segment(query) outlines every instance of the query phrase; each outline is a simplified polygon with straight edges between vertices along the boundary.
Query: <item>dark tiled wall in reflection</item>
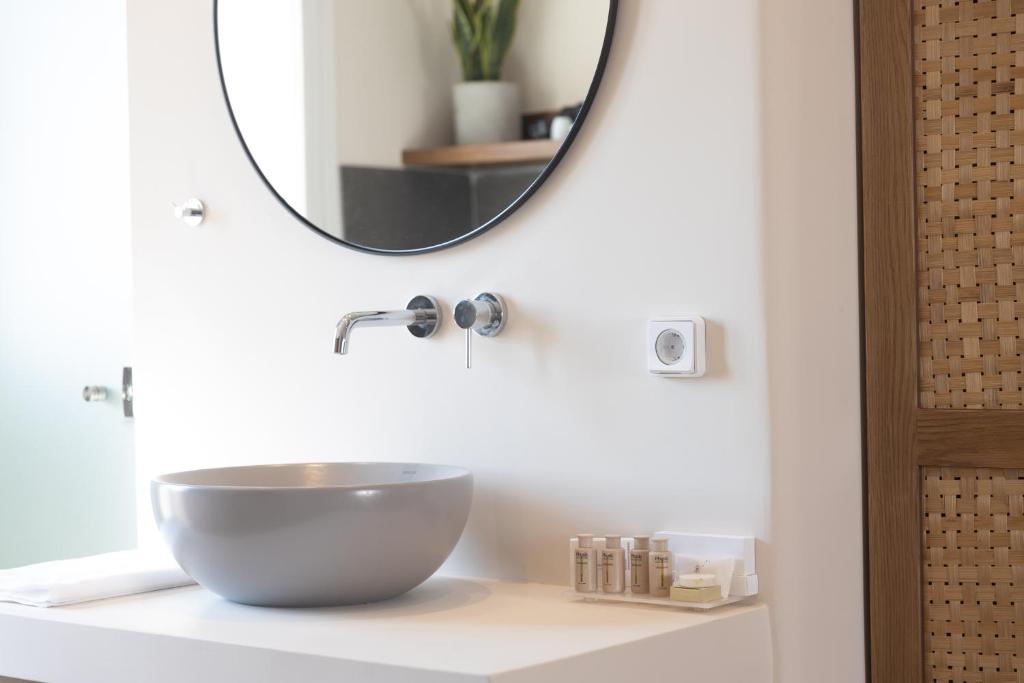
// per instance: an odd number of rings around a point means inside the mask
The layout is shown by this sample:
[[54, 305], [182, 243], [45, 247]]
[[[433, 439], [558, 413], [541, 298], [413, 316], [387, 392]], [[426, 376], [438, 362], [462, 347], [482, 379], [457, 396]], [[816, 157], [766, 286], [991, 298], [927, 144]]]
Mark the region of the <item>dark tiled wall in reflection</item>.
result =
[[454, 239], [488, 221], [507, 207], [541, 172], [543, 165], [470, 168], [415, 168], [393, 169], [347, 166], [341, 167], [341, 190], [345, 239], [353, 243], [384, 249], [409, 249], [434, 245]]
[[545, 165], [523, 165], [519, 166], [493, 167], [470, 170], [471, 182], [475, 212], [472, 218], [472, 226], [478, 226], [487, 222], [506, 208], [536, 179], [543, 169]]

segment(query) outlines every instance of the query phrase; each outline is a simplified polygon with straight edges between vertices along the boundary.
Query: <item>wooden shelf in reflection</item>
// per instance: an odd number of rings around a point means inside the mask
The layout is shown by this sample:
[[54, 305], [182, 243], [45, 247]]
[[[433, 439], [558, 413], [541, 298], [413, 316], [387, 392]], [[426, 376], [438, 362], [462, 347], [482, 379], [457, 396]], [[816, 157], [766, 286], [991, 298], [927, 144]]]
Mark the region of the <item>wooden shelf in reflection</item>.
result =
[[407, 166], [475, 166], [544, 163], [552, 158], [561, 144], [561, 140], [540, 139], [488, 144], [474, 144], [404, 150], [402, 156], [402, 163]]

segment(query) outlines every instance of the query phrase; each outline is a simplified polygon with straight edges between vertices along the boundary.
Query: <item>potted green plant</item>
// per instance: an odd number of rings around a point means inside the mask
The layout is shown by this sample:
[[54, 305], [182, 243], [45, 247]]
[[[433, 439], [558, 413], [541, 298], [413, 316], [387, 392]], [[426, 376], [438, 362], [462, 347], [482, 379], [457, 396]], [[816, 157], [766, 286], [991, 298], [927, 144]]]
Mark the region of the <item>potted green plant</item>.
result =
[[457, 144], [480, 144], [521, 139], [521, 111], [518, 84], [501, 81], [501, 68], [515, 34], [517, 12], [520, 0], [453, 0], [453, 13], [451, 35], [464, 80], [454, 85], [455, 136]]

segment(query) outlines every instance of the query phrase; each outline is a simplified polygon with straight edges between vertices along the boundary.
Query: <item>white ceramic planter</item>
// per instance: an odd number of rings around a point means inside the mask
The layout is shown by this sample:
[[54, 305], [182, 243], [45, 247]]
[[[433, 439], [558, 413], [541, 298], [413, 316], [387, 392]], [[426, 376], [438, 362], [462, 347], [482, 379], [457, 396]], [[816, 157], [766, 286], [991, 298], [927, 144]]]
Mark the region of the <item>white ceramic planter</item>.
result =
[[470, 81], [457, 83], [453, 87], [453, 97], [455, 117], [455, 138], [457, 144], [484, 144], [519, 140], [522, 136], [521, 108], [518, 84], [500, 81]]

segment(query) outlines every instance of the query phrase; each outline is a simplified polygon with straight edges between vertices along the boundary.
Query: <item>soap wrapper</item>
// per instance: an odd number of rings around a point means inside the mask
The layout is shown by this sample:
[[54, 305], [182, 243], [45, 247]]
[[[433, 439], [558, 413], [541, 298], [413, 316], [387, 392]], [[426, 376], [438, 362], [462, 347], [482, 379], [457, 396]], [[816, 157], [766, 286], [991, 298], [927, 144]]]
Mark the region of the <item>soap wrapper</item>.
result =
[[733, 558], [711, 559], [676, 555], [676, 568], [677, 574], [713, 574], [721, 590], [721, 597], [724, 599], [729, 597], [732, 580], [737, 564], [742, 565], [742, 561], [738, 561]]
[[714, 584], [698, 588], [691, 588], [676, 586], [672, 587], [670, 593], [670, 599], [677, 601], [688, 602], [713, 602], [722, 599], [722, 590], [720, 586]]

